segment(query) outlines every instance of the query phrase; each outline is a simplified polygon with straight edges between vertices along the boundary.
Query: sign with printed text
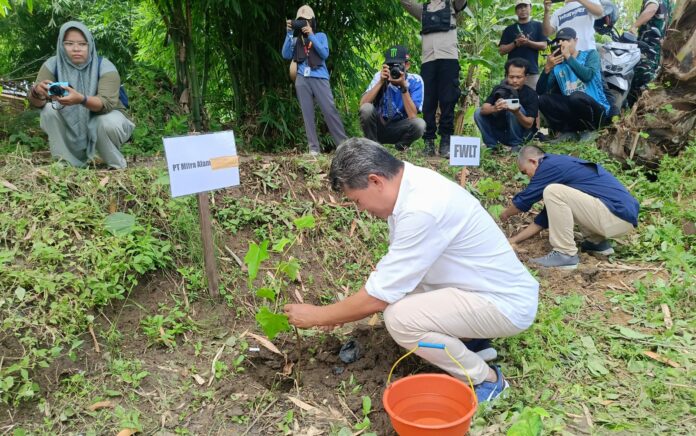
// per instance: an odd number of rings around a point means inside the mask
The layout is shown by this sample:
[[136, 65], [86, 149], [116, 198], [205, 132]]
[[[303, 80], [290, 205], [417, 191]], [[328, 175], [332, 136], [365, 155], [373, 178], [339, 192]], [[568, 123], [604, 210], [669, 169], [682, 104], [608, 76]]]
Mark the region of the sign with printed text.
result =
[[176, 197], [240, 185], [239, 167], [239, 159], [237, 155], [234, 134], [231, 130], [217, 133], [164, 138], [163, 141], [170, 181], [171, 193], [172, 197]]
[[480, 145], [480, 138], [475, 137], [451, 136], [450, 145], [450, 166], [479, 166], [481, 154]]

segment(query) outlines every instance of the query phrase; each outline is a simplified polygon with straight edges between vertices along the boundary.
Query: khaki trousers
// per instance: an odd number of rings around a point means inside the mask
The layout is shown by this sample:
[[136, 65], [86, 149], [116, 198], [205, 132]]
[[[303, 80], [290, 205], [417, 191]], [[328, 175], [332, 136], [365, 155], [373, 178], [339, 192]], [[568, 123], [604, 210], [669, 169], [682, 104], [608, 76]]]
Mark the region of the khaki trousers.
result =
[[629, 233], [634, 228], [632, 224], [617, 217], [598, 199], [573, 188], [560, 184], [550, 184], [544, 189], [543, 197], [549, 220], [549, 241], [554, 250], [571, 256], [577, 254], [578, 250], [574, 240], [573, 225], [577, 224], [584, 237], [591, 242], [598, 243], [606, 239]]
[[[475, 385], [483, 382], [488, 375], [489, 367], [476, 353], [469, 351], [460, 338], [468, 339], [506, 337], [520, 333], [523, 329], [516, 327], [498, 310], [496, 306], [476, 293], [453, 288], [444, 288], [439, 290], [413, 293], [388, 306], [384, 312], [385, 325], [393, 339], [402, 347], [409, 350], [413, 349], [420, 341], [445, 345], [450, 354], [462, 364]], [[440, 349], [420, 348], [415, 353], [429, 362], [468, 384], [468, 379], [460, 367], [450, 359], [445, 351]]]

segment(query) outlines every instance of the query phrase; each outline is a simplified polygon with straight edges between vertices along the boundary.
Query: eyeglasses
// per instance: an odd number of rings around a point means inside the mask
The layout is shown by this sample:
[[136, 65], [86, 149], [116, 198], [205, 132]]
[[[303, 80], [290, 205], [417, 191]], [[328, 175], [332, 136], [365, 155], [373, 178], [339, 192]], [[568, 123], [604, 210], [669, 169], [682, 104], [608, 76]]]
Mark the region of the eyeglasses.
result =
[[80, 50], [86, 50], [89, 44], [85, 42], [64, 41], [63, 44], [66, 49], [72, 49], [76, 48]]

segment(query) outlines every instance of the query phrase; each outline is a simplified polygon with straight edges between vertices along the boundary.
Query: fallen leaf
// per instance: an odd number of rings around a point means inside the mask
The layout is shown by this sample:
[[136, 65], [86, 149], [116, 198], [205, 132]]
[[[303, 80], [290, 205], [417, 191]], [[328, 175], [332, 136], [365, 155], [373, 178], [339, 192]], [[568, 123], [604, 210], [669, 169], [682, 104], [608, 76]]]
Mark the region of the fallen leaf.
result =
[[301, 409], [311, 413], [313, 413], [321, 415], [325, 415], [327, 413], [322, 410], [303, 401], [297, 398], [292, 396], [288, 396], [288, 399], [297, 406]]
[[379, 321], [379, 317], [377, 313], [375, 313], [368, 322], [368, 325], [371, 326], [375, 326]]
[[106, 186], [106, 185], [109, 181], [109, 176], [105, 176], [104, 178], [100, 180], [99, 185], [102, 187]]
[[194, 374], [192, 375], [195, 381], [200, 385], [202, 385], [206, 382], [204, 378], [197, 374]]
[[277, 354], [282, 355], [284, 354], [280, 352], [280, 351], [272, 342], [265, 338], [250, 332], [245, 335], [253, 338], [258, 341], [260, 345], [261, 345], [270, 351]]
[[294, 366], [294, 362], [288, 362], [284, 365], [282, 373], [285, 377], [289, 376], [292, 374], [292, 370]]
[[356, 229], [357, 224], [357, 220], [355, 219], [353, 219], [349, 233], [349, 237], [353, 237], [354, 233]]
[[594, 426], [592, 418], [588, 407], [584, 404], [582, 404], [582, 406], [586, 421], [587, 425], [589, 428], [593, 428]]
[[666, 329], [670, 329], [673, 327], [673, 323], [669, 306], [667, 304], [663, 303], [661, 305], [661, 309], [663, 313], [664, 320], [664, 324], [666, 328]]
[[296, 287], [294, 290], [294, 294], [296, 299], [299, 304], [303, 304], [304, 302], [302, 295], [300, 293]]
[[116, 200], [112, 198], [110, 201], [108, 208], [110, 214], [112, 214], [116, 212], [117, 211], [117, 207]]
[[126, 429], [122, 429], [117, 435], [118, 436], [130, 436], [135, 434], [139, 431], [136, 429], [132, 429], [124, 428]]
[[34, 222], [31, 228], [23, 240], [26, 241], [30, 240], [34, 233], [37, 227], [37, 226], [36, 222]]
[[680, 364], [652, 351], [643, 351], [643, 354], [655, 360], [673, 367], [676, 368], [680, 368], [681, 366]]
[[8, 181], [4, 180], [5, 179], [0, 179], [0, 184], [1, 184], [7, 188], [14, 191], [19, 191], [19, 189], [14, 185]]
[[89, 406], [88, 407], [87, 409], [91, 411], [95, 411], [106, 408], [113, 408], [114, 406], [112, 402], [107, 400], [108, 401], [103, 401], [97, 402]]
[[329, 199], [332, 204], [336, 204], [337, 203], [334, 197], [330, 194], [328, 194]]

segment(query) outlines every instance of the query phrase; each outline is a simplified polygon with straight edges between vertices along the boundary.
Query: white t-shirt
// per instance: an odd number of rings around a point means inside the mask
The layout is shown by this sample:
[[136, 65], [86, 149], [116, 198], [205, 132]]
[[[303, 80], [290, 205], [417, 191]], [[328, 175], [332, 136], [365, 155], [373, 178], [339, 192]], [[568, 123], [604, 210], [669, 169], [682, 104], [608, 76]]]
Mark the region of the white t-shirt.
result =
[[389, 233], [389, 249], [371, 274], [365, 286], [369, 295], [391, 304], [399, 300], [417, 288], [426, 291], [452, 287], [476, 293], [494, 304], [516, 326], [523, 329], [532, 324], [537, 310], [539, 285], [518, 259], [506, 238], [493, 219], [473, 196], [463, 188], [434, 171], [406, 163], [394, 211], [388, 219]]
[[[580, 51], [594, 50], [596, 49], [594, 25], [594, 21], [601, 17], [593, 15], [580, 3], [576, 1], [573, 1], [565, 4], [553, 13], [550, 20], [550, 24], [554, 27], [556, 32], [562, 28], [569, 27], [576, 31], [578, 39], [576, 48]], [[600, 4], [600, 0], [590, 0], [591, 3]]]

